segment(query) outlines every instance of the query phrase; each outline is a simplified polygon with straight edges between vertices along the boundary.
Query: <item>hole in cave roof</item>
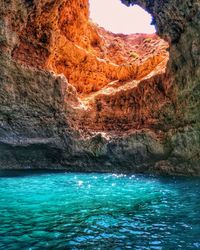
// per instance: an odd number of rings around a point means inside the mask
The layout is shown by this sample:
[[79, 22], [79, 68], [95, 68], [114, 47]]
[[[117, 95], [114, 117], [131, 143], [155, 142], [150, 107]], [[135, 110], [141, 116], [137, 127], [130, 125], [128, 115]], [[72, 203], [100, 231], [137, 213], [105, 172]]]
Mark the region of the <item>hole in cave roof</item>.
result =
[[104, 28], [108, 31], [115, 33], [131, 34], [138, 33], [142, 33], [151, 34], [156, 32], [155, 26], [151, 25], [152, 20], [152, 16], [143, 9], [137, 5], [131, 6], [133, 7], [128, 7], [124, 5], [118, 0], [89, 0], [90, 4], [90, 17], [94, 23], [96, 23], [100, 26]]

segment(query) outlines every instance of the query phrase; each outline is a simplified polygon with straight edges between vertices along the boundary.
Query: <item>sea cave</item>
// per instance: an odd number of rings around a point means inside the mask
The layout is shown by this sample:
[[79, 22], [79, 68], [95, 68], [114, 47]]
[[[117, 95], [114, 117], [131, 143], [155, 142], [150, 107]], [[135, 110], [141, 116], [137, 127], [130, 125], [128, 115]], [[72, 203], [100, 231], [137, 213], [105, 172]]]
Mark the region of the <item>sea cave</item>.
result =
[[[138, 249], [200, 249], [199, 233], [200, 229], [199, 213], [200, 173], [200, 103], [199, 99], [200, 91], [200, 7], [199, 0], [106, 0], [2, 0], [0, 4], [0, 228], [0, 249], [12, 250], [25, 249]], [[137, 29], [144, 23], [145, 15], [150, 18], [149, 31]], [[131, 19], [134, 15], [134, 7], [143, 14], [139, 19]], [[100, 12], [100, 17], [96, 22], [95, 15]], [[124, 12], [129, 10], [130, 17]], [[106, 20], [113, 21], [109, 25]], [[113, 8], [115, 3], [118, 9]]]

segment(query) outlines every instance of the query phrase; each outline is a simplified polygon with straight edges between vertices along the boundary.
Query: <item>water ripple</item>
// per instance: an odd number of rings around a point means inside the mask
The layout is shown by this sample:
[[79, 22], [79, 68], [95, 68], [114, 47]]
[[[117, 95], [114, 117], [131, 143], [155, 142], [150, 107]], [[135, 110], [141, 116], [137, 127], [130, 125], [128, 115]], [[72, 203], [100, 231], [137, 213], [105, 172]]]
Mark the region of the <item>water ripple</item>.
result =
[[77, 249], [112, 249], [116, 250], [125, 249], [167, 249], [200, 249], [200, 183], [198, 178], [158, 178], [139, 175], [127, 176], [129, 175], [98, 174], [46, 173], [39, 175], [18, 175], [12, 178], [4, 176], [0, 180], [0, 249]]

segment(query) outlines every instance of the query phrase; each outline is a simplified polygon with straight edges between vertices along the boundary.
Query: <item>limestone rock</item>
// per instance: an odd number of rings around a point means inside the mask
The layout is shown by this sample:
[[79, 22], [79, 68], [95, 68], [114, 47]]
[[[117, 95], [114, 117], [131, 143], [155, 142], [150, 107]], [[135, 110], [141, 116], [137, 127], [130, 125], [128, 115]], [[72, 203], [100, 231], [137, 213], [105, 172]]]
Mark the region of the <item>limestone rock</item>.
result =
[[14, 0], [4, 1], [0, 2], [0, 169], [15, 168], [29, 168], [64, 169], [71, 171], [130, 172], [189, 175], [200, 175], [200, 156], [199, 152], [200, 143], [199, 116], [200, 42], [199, 30], [200, 26], [200, 6], [198, 0], [174, 1], [121, 0], [127, 5], [139, 4], [153, 15], [159, 35], [126, 35], [110, 33], [92, 23], [89, 19], [89, 4], [87, 0], [64, 0], [49, 1], [45, 0], [31, 1]]

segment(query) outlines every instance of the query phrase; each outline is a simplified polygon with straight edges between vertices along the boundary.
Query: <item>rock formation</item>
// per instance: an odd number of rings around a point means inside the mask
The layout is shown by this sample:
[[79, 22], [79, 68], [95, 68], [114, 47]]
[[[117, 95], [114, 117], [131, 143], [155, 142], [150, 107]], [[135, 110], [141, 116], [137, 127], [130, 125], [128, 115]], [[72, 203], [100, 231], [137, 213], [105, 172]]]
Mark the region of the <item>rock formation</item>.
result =
[[125, 5], [138, 4], [152, 14], [159, 36], [139, 34], [133, 35], [113, 34], [94, 24], [89, 19], [89, 4], [87, 0], [52, 0], [4, 0], [0, 4], [0, 149], [0, 169], [25, 169], [30, 168], [63, 169], [73, 171], [141, 172], [186, 175], [200, 175], [199, 154], [200, 139], [199, 122], [199, 106], [200, 52], [198, 31], [200, 27], [200, 5], [197, 0], [175, 1], [156, 0], [152, 1], [138, 0], [121, 0]]

